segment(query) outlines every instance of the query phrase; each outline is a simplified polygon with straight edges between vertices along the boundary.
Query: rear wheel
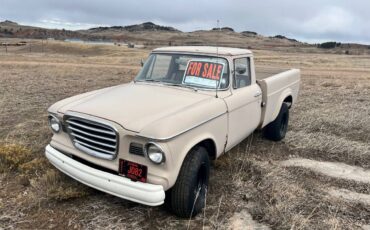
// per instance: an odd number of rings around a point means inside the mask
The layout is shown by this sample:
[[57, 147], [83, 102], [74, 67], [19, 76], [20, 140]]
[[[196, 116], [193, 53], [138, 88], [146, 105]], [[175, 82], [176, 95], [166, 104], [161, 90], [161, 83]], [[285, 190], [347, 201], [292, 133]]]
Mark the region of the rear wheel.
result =
[[263, 130], [263, 133], [266, 138], [275, 141], [279, 141], [285, 138], [285, 136], [287, 131], [289, 119], [289, 109], [287, 104], [283, 103], [281, 107], [280, 111], [276, 119], [265, 127]]
[[190, 151], [186, 157], [181, 168], [179, 175], [176, 182], [174, 186], [171, 190], [170, 199], [170, 203], [171, 209], [174, 213], [180, 217], [188, 218], [194, 216], [200, 212], [201, 212], [205, 205], [206, 196], [209, 178], [209, 172], [210, 164], [208, 154], [204, 147], [197, 146]]

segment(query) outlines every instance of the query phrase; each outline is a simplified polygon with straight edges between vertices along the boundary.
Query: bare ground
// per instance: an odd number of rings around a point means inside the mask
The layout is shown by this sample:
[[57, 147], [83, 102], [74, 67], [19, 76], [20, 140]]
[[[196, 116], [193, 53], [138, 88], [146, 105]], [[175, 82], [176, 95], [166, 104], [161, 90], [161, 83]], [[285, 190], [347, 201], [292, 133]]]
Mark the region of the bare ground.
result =
[[330, 177], [341, 178], [341, 179], [350, 180], [356, 181], [362, 183], [370, 184], [370, 170], [366, 170], [361, 167], [351, 166], [343, 163], [329, 162], [323, 162], [306, 159], [298, 158], [295, 158], [280, 162], [282, 166], [290, 166], [301, 167], [305, 168], [321, 173]]
[[366, 194], [358, 193], [345, 189], [340, 189], [332, 188], [328, 190], [328, 193], [329, 195], [337, 198], [346, 200], [350, 202], [360, 203], [364, 203], [365, 204], [370, 205], [370, 195]]
[[[180, 219], [167, 212], [163, 207], [147, 207], [117, 198], [86, 187], [59, 173], [44, 158], [43, 149], [51, 137], [46, 120], [48, 106], [63, 98], [84, 92], [130, 81], [138, 71], [140, 59], [145, 58], [149, 51], [119, 47], [79, 45], [59, 42], [49, 42], [42, 53], [39, 44], [36, 40], [31, 52], [26, 48], [18, 48], [7, 53], [0, 52], [0, 229], [68, 228], [185, 229], [195, 229], [199, 228], [218, 229], [236, 228], [251, 229], [246, 223], [276, 229], [360, 229], [370, 224], [370, 206], [367, 199], [370, 193], [370, 185], [366, 174], [370, 169], [370, 55], [345, 55], [314, 53], [300, 49], [298, 53], [284, 47], [271, 50], [254, 50], [258, 67], [302, 68], [302, 83], [299, 101], [291, 111], [290, 129], [285, 140], [277, 143], [265, 140], [260, 132], [256, 132], [232, 150], [213, 163], [207, 206], [204, 213], [191, 220]], [[353, 177], [343, 177], [342, 167], [346, 169], [359, 169], [364, 175]], [[299, 164], [285, 165], [293, 159], [300, 159]]]

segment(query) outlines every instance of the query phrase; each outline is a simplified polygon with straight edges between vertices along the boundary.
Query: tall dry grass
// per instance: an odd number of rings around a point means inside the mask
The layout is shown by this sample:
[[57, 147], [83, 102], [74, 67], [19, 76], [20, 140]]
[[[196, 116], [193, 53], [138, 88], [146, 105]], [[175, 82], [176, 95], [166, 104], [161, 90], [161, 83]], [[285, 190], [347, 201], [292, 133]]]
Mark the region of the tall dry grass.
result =
[[107, 228], [150, 229], [154, 228], [169, 229], [196, 229], [200, 228], [223, 229], [230, 225], [230, 218], [236, 213], [250, 213], [255, 220], [275, 229], [352, 229], [368, 224], [370, 207], [360, 203], [353, 203], [332, 197], [326, 193], [328, 187], [348, 189], [364, 193], [370, 193], [369, 185], [334, 179], [300, 168], [282, 168], [277, 162], [294, 157], [341, 162], [369, 169], [370, 93], [370, 64], [368, 56], [356, 56], [313, 53], [309, 50], [297, 49], [255, 50], [257, 67], [302, 68], [302, 83], [299, 101], [291, 111], [290, 129], [285, 140], [277, 143], [266, 141], [258, 131], [213, 163], [205, 212], [191, 220], [178, 219], [161, 207], [147, 207], [113, 197], [90, 189], [61, 174], [46, 161], [43, 155], [44, 147], [50, 140], [51, 135], [46, 122], [46, 108], [60, 99], [87, 91], [127, 82], [136, 74], [140, 67], [140, 59], [146, 57], [148, 51], [113, 47], [94, 47], [73, 45], [56, 42], [48, 46], [45, 53], [28, 53], [23, 50], [6, 54], [0, 53], [0, 164], [2, 169], [0, 179], [0, 227], [21, 228]]

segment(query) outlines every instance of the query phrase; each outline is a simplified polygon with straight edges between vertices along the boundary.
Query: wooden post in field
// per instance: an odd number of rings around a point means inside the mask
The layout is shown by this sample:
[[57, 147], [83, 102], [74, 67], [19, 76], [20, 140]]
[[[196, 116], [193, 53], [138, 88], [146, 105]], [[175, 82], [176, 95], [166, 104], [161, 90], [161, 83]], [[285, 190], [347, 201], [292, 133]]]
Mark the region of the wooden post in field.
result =
[[8, 52], [7, 45], [6, 43], [5, 46], [6, 54]]

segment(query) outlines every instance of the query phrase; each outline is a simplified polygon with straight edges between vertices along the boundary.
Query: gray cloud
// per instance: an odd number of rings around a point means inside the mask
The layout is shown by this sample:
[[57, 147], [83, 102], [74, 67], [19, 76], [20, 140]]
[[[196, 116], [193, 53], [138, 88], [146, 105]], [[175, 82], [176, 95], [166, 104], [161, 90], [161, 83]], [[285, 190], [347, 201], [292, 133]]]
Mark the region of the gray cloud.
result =
[[251, 30], [266, 35], [282, 34], [288, 36], [310, 42], [329, 40], [370, 43], [370, 15], [368, 11], [370, 7], [370, 1], [351, 0], [328, 0], [324, 1], [316, 0], [307, 1], [285, 0], [278, 1], [274, 0], [255, 1], [251, 0], [189, 0], [185, 1], [175, 0], [163, 0], [159, 1], [147, 0], [130, 1], [126, 0], [65, 0], [61, 1], [55, 0], [35, 0], [31, 1], [11, 0], [0, 0], [0, 20], [8, 19], [27, 24], [57, 28], [78, 29], [101, 25], [124, 25], [148, 21], [173, 26], [181, 30], [188, 31], [215, 27], [217, 18], [221, 20], [221, 26], [229, 26], [238, 31]]

